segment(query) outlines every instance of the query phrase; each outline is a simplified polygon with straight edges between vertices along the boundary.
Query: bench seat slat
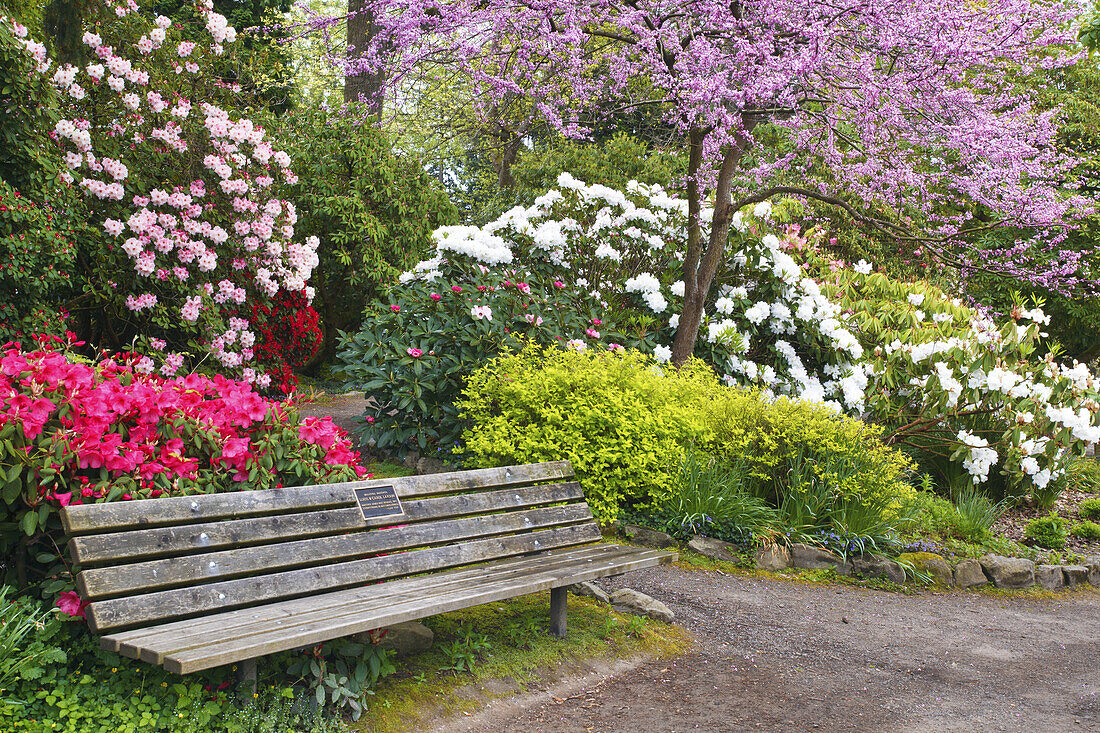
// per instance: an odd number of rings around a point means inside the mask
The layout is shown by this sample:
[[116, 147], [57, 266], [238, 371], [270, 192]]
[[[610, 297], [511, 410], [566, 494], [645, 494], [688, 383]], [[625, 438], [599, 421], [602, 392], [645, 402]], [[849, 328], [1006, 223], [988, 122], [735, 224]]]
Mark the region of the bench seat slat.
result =
[[368, 480], [316, 486], [297, 487], [96, 504], [71, 505], [60, 513], [66, 533], [70, 535], [90, 534], [99, 532], [194, 523], [222, 518], [237, 518], [352, 505], [352, 490], [363, 487], [393, 485], [401, 498], [408, 498], [451, 493], [469, 489], [520, 486], [540, 482], [569, 480], [574, 474], [567, 460], [545, 463], [418, 476]]
[[332, 639], [409, 620], [545, 590], [608, 575], [653, 566], [672, 557], [666, 552], [633, 548], [627, 554], [605, 545], [615, 555], [604, 560], [590, 559], [570, 565], [542, 570], [539, 565], [541, 557], [530, 557], [528, 573], [518, 579], [482, 583], [474, 582], [436, 594], [431, 593], [397, 603], [386, 600], [374, 608], [354, 608], [334, 617], [310, 623], [294, 623], [265, 629], [261, 625], [251, 636], [163, 654], [165, 669], [183, 674], [276, 652], [319, 643]]
[[385, 526], [398, 522], [402, 524], [510, 509], [516, 509], [583, 499], [583, 494], [579, 482], [564, 483], [404, 501], [405, 514], [398, 519], [392, 517], [364, 519], [360, 510], [354, 507], [325, 511], [278, 515], [91, 535], [71, 539], [70, 546], [73, 561], [86, 567], [111, 561], [133, 561], [190, 552], [251, 545], [280, 540], [302, 539], [377, 526]]
[[92, 602], [86, 610], [90, 626], [98, 633], [126, 626], [135, 626], [218, 609], [229, 609], [255, 603], [343, 588], [399, 576], [442, 569], [509, 556], [592, 542], [602, 538], [594, 523], [556, 528], [496, 538], [484, 539], [319, 567], [312, 567], [133, 596]]
[[[351, 608], [378, 607], [382, 604], [427, 596], [479, 583], [519, 580], [530, 571], [532, 556], [524, 556], [456, 570], [413, 577], [301, 599], [161, 625], [104, 637], [102, 643], [105, 649], [156, 664], [163, 664], [165, 647], [171, 646], [173, 651], [208, 645], [212, 638], [222, 642], [253, 635], [258, 629], [306, 623], [339, 615]], [[604, 561], [635, 552], [635, 548], [603, 545], [588, 545], [582, 547], [544, 553], [539, 567], [546, 570], [598, 559]]]
[[488, 514], [346, 534], [182, 556], [83, 571], [77, 578], [81, 597], [93, 599], [114, 595], [139, 593], [223, 579], [338, 561], [344, 561], [385, 552], [391, 552], [455, 541], [576, 523], [593, 519], [587, 504], [572, 504], [567, 506], [546, 507], [499, 514]]
[[[253, 624], [264, 619], [271, 605], [264, 605], [219, 613], [215, 616], [205, 616], [163, 623], [153, 626], [115, 632], [103, 637], [105, 650], [117, 652], [121, 650], [115, 644], [127, 643], [140, 645], [148, 636], [174, 632], [216, 633], [224, 627]], [[278, 607], [289, 613], [304, 612], [314, 608], [324, 608], [327, 601], [321, 599], [334, 594], [322, 595], [279, 602]], [[370, 588], [372, 593], [385, 586], [395, 585], [400, 586], [407, 582], [413, 582], [423, 577], [439, 577], [438, 573], [429, 576], [419, 575], [394, 580], [384, 584], [376, 584], [349, 589], [345, 592], [352, 593]], [[488, 564], [478, 564], [448, 571], [448, 575], [457, 579], [478, 577]], [[597, 545], [586, 545], [581, 547], [548, 551], [547, 555], [563, 553], [591, 551]], [[518, 556], [500, 560], [493, 563], [502, 567], [523, 563], [528, 556]]]

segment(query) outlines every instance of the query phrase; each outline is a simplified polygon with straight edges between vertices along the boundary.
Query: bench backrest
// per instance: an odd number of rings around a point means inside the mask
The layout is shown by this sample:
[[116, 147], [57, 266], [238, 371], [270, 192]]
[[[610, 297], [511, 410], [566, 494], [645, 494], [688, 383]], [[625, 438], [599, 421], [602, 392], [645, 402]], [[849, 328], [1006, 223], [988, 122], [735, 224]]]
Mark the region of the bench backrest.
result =
[[[91, 628], [99, 633], [309, 595], [399, 577], [596, 541], [601, 535], [568, 464], [561, 462], [325, 485], [70, 506], [61, 513], [74, 562], [81, 567], [76, 579], [81, 596], [91, 601], [86, 611]], [[353, 492], [358, 488], [392, 485], [403, 504], [404, 516], [365, 519]]]

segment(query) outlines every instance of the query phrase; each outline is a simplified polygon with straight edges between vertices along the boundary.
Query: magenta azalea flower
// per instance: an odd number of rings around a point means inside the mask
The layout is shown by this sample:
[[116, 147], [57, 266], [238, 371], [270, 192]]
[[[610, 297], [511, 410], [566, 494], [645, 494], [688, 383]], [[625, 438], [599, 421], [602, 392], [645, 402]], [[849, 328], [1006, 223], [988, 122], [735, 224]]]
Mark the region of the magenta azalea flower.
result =
[[63, 613], [74, 617], [85, 618], [85, 609], [89, 602], [80, 598], [80, 596], [74, 591], [68, 591], [60, 594], [55, 604]]

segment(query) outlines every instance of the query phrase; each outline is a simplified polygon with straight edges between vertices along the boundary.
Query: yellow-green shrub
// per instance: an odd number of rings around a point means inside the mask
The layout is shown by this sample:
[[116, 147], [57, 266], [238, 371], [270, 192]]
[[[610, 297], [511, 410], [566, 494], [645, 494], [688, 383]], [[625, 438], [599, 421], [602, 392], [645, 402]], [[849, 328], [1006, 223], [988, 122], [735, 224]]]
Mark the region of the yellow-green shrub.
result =
[[463, 436], [464, 450], [478, 465], [489, 466], [567, 459], [571, 462], [594, 512], [604, 521], [615, 520], [622, 505], [646, 504], [668, 492], [672, 475], [678, 468], [683, 446], [709, 433], [706, 416], [689, 407], [714, 379], [700, 362], [668, 375], [651, 368], [653, 362], [636, 351], [624, 355], [585, 353], [530, 346], [518, 354], [498, 357], [472, 376], [458, 407], [472, 425]]
[[837, 494], [864, 499], [871, 504], [896, 507], [912, 491], [903, 480], [910, 464], [904, 456], [877, 441], [878, 430], [857, 420], [837, 416], [824, 407], [783, 399], [769, 401], [755, 391], [723, 386], [707, 365], [694, 360], [679, 370], [660, 366], [642, 353], [585, 352], [529, 346], [519, 353], [498, 357], [472, 376], [458, 406], [471, 427], [464, 433], [465, 453], [476, 465], [492, 466], [565, 459], [571, 461], [595, 514], [604, 522], [615, 520], [623, 509], [652, 508], [668, 497], [685, 448], [689, 447], [749, 471], [772, 502], [779, 504], [788, 485], [787, 472], [793, 461], [804, 459]]
[[720, 386], [705, 408], [717, 437], [709, 452], [726, 460], [740, 459], [773, 495], [767, 497], [778, 504], [790, 486], [785, 474], [799, 453], [815, 474], [839, 495], [891, 506], [897, 512], [913, 490], [904, 480], [912, 465], [905, 455], [888, 447], [880, 440], [881, 428], [852, 418], [837, 415], [822, 405], [784, 398], [767, 402], [758, 393]]

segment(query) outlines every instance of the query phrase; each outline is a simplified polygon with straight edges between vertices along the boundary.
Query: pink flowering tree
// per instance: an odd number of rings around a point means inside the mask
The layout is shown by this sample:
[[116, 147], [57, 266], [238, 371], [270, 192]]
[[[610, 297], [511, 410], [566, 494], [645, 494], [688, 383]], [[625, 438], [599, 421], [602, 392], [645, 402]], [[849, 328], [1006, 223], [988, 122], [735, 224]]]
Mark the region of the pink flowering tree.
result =
[[[684, 311], [672, 359], [680, 364], [692, 353], [705, 300], [725, 254], [731, 217], [741, 207], [777, 196], [800, 196], [840, 206], [858, 219], [896, 237], [910, 237], [908, 224], [889, 214], [905, 206], [922, 212], [925, 242], [945, 260], [966, 267], [998, 267], [1012, 275], [1032, 277], [1043, 273], [1015, 271], [1012, 256], [986, 252], [980, 262], [955, 242], [974, 227], [965, 220], [973, 202], [992, 213], [990, 226], [1058, 227], [1082, 202], [1065, 191], [1064, 180], [1073, 164], [1054, 146], [1055, 112], [1039, 113], [1012, 81], [1035, 68], [1067, 64], [1074, 9], [1062, 4], [1022, 0], [965, 3], [923, 0], [878, 4], [857, 0], [823, 3], [812, 0], [624, 0], [509, 3], [501, 0], [456, 0], [443, 4], [418, 0], [371, 0], [362, 4], [374, 23], [369, 42], [344, 62], [347, 77], [384, 72], [389, 85], [414, 90], [443, 64], [459, 68], [474, 85], [474, 110], [489, 119], [500, 106], [517, 98], [529, 100], [531, 113], [570, 137], [586, 137], [594, 118], [647, 108], [678, 132], [689, 159]], [[753, 131], [766, 125], [775, 144], [763, 145]]]
[[263, 128], [230, 110], [242, 104], [238, 88], [219, 79], [211, 70], [237, 33], [207, 0], [196, 1], [191, 18], [182, 29], [166, 17], [143, 13], [133, 0], [109, 0], [87, 19], [82, 39], [91, 61], [83, 66], [57, 65], [48, 58], [43, 44], [31, 38], [24, 26], [5, 20], [63, 98], [61, 114], [52, 132], [68, 170], [62, 177], [80, 192], [100, 245], [83, 254], [84, 292], [74, 303], [82, 330], [96, 342], [124, 349], [133, 336], [143, 337], [146, 352], [161, 357], [141, 359], [136, 369], [171, 376], [185, 363], [184, 351], [205, 359], [209, 368], [240, 375], [263, 386], [269, 377], [255, 370], [255, 334], [247, 317], [249, 303], [270, 299], [282, 291], [314, 296], [306, 282], [317, 263], [316, 240], [295, 241], [296, 208], [280, 196], [280, 185], [296, 183], [288, 154], [274, 148]]

